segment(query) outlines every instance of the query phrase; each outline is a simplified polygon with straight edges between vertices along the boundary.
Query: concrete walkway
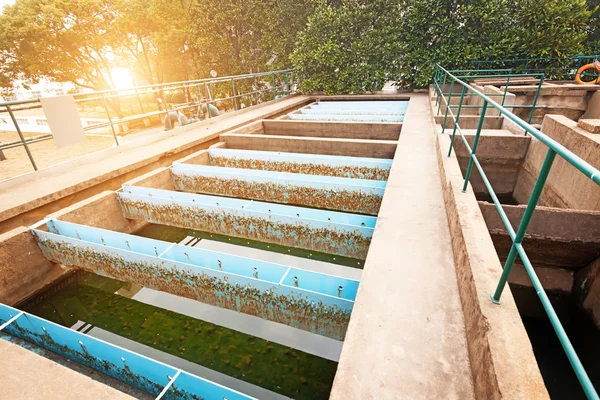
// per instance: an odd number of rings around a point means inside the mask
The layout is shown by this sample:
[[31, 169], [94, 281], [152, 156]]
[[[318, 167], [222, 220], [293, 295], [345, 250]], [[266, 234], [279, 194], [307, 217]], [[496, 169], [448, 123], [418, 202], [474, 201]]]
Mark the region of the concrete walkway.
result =
[[0, 369], [2, 373], [0, 377], [0, 399], [23, 400], [38, 400], [53, 399], [60, 400], [83, 399], [106, 400], [132, 400], [138, 398], [122, 392], [112, 386], [114, 382], [107, 383], [108, 378], [100, 381], [104, 376], [95, 372], [85, 374], [57, 362], [46, 357], [47, 352], [33, 345], [26, 349], [11, 341], [13, 337], [0, 335]]
[[366, 260], [356, 301], [345, 340], [331, 396], [334, 400], [369, 399], [469, 399], [474, 397], [468, 357], [463, 317], [458, 290], [449, 231], [441, 186], [427, 95], [416, 94], [411, 97], [370, 249]]

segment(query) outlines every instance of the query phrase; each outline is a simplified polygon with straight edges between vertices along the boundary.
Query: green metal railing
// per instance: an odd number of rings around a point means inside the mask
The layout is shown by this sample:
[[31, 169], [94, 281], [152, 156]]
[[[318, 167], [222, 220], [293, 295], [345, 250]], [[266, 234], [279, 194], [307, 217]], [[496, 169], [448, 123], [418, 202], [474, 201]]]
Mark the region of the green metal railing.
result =
[[[255, 104], [260, 103], [262, 94], [268, 94], [268, 100], [281, 95], [289, 95], [293, 93], [294, 75], [294, 69], [287, 69], [277, 71], [213, 78], [140, 86], [122, 89], [111, 89], [78, 94], [74, 95], [76, 103], [80, 105], [87, 103], [97, 104], [105, 110], [107, 121], [83, 126], [86, 132], [109, 127], [116, 145], [118, 146], [117, 130], [120, 125], [129, 122], [158, 116], [161, 120], [169, 111], [200, 110], [204, 107], [223, 102], [232, 102], [234, 111], [239, 109], [239, 99], [249, 96]], [[20, 140], [0, 143], [0, 152], [13, 148], [23, 146], [35, 171], [39, 170], [29, 145], [52, 139], [52, 135], [48, 133], [26, 139], [18, 122], [19, 116], [15, 112], [42, 108], [39, 98], [31, 100], [0, 102], [0, 114], [8, 113]], [[128, 116], [115, 118], [111, 114], [111, 108], [115, 112], [115, 106], [111, 107], [108, 103], [120, 104], [121, 100], [131, 98], [141, 112]], [[185, 101], [167, 109], [163, 104], [155, 102], [157, 98], [161, 98], [166, 104], [168, 94], [179, 94]], [[141, 101], [144, 97], [150, 100], [150, 104], [156, 104], [157, 111], [149, 111], [148, 102]], [[222, 84], [218, 91], [224, 95], [220, 97], [215, 96], [215, 88], [217, 84]], [[211, 113], [207, 111], [207, 118], [211, 118]]]
[[[538, 78], [537, 87], [532, 105], [510, 105], [511, 109], [531, 109], [527, 122], [530, 124], [533, 118], [544, 80], [545, 75], [541, 73], [523, 74], [517, 73], [513, 73], [511, 69], [495, 69], [493, 70], [456, 70], [446, 71], [455, 74], [459, 73], [462, 75], [454, 76], [458, 79], [471, 79], [486, 78], [505, 79], [503, 93], [488, 94], [489, 97], [501, 97], [501, 105], [504, 106], [511, 79], [525, 77]], [[452, 106], [451, 101], [454, 94], [455, 81], [449, 82], [449, 93], [444, 93], [441, 89], [436, 97], [437, 114], [439, 114], [441, 107], [440, 94], [449, 96], [448, 102], [451, 105], [446, 107], [444, 119], [442, 126], [442, 134], [445, 130], [449, 110]], [[471, 108], [482, 109], [481, 105], [463, 105], [464, 97], [472, 97], [478, 95], [474, 93], [466, 93], [466, 88], [462, 87], [461, 95], [458, 110], [459, 117], [462, 110]], [[440, 81], [445, 88], [446, 82], [446, 77], [439, 68], [437, 69], [433, 81], [438, 83], [438, 90]], [[502, 75], [496, 72], [507, 72]]]
[[[448, 158], [452, 152], [457, 131], [470, 155], [462, 191], [466, 193], [473, 166], [475, 165], [512, 240], [512, 245], [499, 282], [491, 298], [494, 303], [500, 304], [500, 298], [512, 269], [517, 256], [519, 256], [529, 276], [562, 346], [581, 385], [586, 396], [590, 399], [598, 400], [599, 396], [592, 384], [555, 311], [527, 255], [522, 243], [556, 155], [561, 157], [594, 182], [600, 186], [600, 171], [551, 138], [521, 119], [485, 94], [479, 91], [447, 70], [438, 65], [434, 78], [434, 86], [439, 102], [444, 101], [454, 124], [448, 156]], [[489, 107], [493, 107], [505, 118], [523, 129], [549, 148], [518, 228], [514, 230], [499, 200], [476, 155], [478, 145], [486, 114]], [[471, 94], [479, 97], [483, 101], [478, 124], [472, 147], [468, 142], [460, 127], [459, 120], [464, 96], [467, 91]], [[447, 100], [440, 84], [445, 86], [447, 81], [453, 89], [454, 84], [462, 86], [461, 99], [455, 116], [450, 106], [450, 99]]]
[[[569, 79], [573, 79], [577, 71], [581, 66], [592, 62], [596, 59], [600, 59], [600, 55], [583, 55], [579, 54], [574, 56], [566, 57], [535, 58], [531, 57], [525, 58], [500, 59], [488, 60], [474, 60], [467, 64], [475, 70], [484, 70], [487, 68], [509, 68], [516, 73], [543, 73], [548, 77], [554, 79], [558, 78]], [[592, 73], [594, 77], [598, 77], [595, 71], [585, 72]]]

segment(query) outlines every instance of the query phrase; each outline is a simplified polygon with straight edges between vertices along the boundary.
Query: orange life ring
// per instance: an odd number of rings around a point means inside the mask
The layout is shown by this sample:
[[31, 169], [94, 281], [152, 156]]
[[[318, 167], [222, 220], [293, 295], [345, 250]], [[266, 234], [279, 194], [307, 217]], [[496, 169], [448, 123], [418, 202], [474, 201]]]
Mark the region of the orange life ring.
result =
[[600, 64], [598, 61], [594, 61], [596, 62], [584, 65], [578, 69], [576, 74], [575, 77], [575, 81], [579, 84], [600, 84], [600, 77], [595, 80], [587, 82], [582, 81], [580, 77], [581, 73], [589, 69], [594, 69], [599, 72], [600, 72]]

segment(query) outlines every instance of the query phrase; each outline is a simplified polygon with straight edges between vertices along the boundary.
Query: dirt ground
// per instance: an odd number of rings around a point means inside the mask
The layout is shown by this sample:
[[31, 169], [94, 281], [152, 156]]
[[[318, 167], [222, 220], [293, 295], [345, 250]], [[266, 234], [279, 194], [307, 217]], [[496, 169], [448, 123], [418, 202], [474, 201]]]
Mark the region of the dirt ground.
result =
[[[87, 136], [84, 142], [74, 145], [57, 149], [53, 139], [28, 145], [39, 169], [89, 154], [104, 149], [109, 148], [114, 145], [114, 139], [110, 136]], [[26, 173], [34, 171], [23, 145], [3, 151], [6, 160], [0, 162], [0, 181]], [[18, 139], [18, 135], [13, 132], [0, 132], [0, 142], [4, 142]], [[25, 134], [26, 137], [36, 136], [40, 134]]]

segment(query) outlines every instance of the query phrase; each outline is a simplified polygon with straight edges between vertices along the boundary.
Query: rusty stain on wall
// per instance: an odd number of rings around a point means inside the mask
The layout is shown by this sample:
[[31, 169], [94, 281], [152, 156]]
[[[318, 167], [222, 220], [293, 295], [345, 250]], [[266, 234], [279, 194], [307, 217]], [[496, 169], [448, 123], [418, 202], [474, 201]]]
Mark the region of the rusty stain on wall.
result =
[[364, 214], [377, 215], [383, 195], [358, 190], [314, 188], [290, 184], [285, 184], [270, 182], [256, 182], [239, 179], [202, 176], [180, 173], [172, 173], [175, 189], [188, 192], [212, 194], [265, 201], [352, 212]]
[[270, 218], [261, 218], [256, 216], [236, 214], [223, 209], [211, 209], [193, 205], [185, 206], [175, 203], [159, 204], [148, 201], [135, 200], [122, 196], [118, 196], [125, 217], [132, 219], [142, 219], [149, 222], [221, 234], [292, 247], [300, 248], [348, 257], [362, 259], [366, 258], [371, 238], [364, 235], [359, 229], [347, 230], [328, 228], [313, 227], [299, 220], [294, 223], [288, 223]]
[[154, 262], [138, 260], [129, 260], [107, 248], [101, 251], [87, 245], [76, 245], [64, 241], [42, 238], [38, 243], [47, 259], [69, 266], [76, 266], [100, 275], [128, 282], [134, 282], [153, 289], [185, 297], [216, 306], [233, 310], [315, 333], [338, 340], [343, 340], [352, 310], [345, 310], [335, 305], [327, 305], [322, 302], [315, 302], [299, 295], [287, 296], [272, 290], [261, 290], [255, 287], [237, 284], [202, 273], [191, 272], [176, 268], [173, 264], [158, 259]]
[[350, 178], [386, 181], [389, 175], [389, 169], [385, 169], [378, 167], [356, 166], [350, 165], [329, 165], [321, 163], [306, 163], [287, 161], [275, 161], [255, 159], [249, 159], [234, 157], [222, 157], [210, 155], [211, 165], [224, 167], [250, 169], [285, 172]]

